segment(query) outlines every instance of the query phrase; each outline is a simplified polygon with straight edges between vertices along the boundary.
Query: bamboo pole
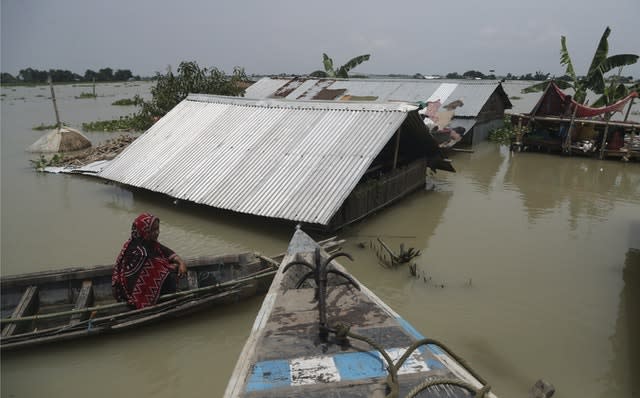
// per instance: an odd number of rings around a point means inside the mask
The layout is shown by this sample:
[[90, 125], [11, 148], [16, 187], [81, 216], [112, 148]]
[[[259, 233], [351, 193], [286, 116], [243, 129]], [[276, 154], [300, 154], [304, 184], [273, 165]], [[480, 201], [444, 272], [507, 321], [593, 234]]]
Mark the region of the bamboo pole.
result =
[[601, 145], [599, 159], [604, 159], [604, 155], [606, 148], [606, 142], [608, 134], [609, 125], [609, 121], [611, 117], [611, 115], [607, 113], [606, 116], [606, 122], [602, 140]]
[[52, 78], [50, 74], [48, 77], [48, 81], [50, 88], [53, 105], [55, 113], [56, 121], [56, 128], [59, 129], [63, 126], [62, 125], [60, 119], [56, 101], [55, 94], [52, 82]]
[[623, 122], [626, 122], [630, 113], [630, 111], [634, 102], [635, 98], [631, 98], [627, 111], [624, 118]]
[[575, 106], [570, 120], [570, 124], [567, 131], [567, 138], [566, 136], [565, 141], [563, 144], [564, 149], [570, 156], [571, 154], [571, 131], [573, 127], [575, 121], [575, 117], [577, 110], [578, 106]]

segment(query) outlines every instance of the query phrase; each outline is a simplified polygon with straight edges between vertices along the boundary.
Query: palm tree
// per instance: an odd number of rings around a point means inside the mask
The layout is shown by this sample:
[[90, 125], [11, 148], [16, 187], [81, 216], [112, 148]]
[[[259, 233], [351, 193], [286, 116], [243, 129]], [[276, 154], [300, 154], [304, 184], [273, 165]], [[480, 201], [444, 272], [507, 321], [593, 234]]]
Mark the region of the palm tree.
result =
[[[566, 36], [561, 36], [560, 64], [566, 67], [565, 75], [569, 77], [571, 81], [560, 80], [556, 80], [555, 83], [561, 89], [573, 88], [575, 93], [573, 99], [577, 102], [583, 104], [586, 99], [587, 89], [602, 95], [593, 105], [600, 106], [610, 104], [622, 98], [628, 94], [630, 89], [634, 89], [638, 84], [630, 88], [621, 83], [617, 84], [615, 78], [612, 82], [609, 87], [607, 87], [604, 75], [614, 69], [619, 68], [621, 73], [623, 66], [632, 65], [636, 63], [638, 59], [638, 55], [632, 54], [621, 54], [608, 56], [608, 37], [611, 31], [607, 26], [601, 38], [586, 75], [581, 77], [577, 76], [570, 56], [566, 44]], [[550, 81], [546, 81], [526, 88], [522, 90], [523, 93], [538, 92], [545, 90]]]
[[348, 72], [362, 63], [369, 60], [370, 54], [361, 55], [353, 58], [343, 65], [339, 67], [337, 71], [335, 71], [333, 65], [333, 61], [327, 54], [323, 53], [323, 59], [324, 71], [318, 70], [311, 73], [311, 76], [319, 77], [342, 78], [348, 78]]

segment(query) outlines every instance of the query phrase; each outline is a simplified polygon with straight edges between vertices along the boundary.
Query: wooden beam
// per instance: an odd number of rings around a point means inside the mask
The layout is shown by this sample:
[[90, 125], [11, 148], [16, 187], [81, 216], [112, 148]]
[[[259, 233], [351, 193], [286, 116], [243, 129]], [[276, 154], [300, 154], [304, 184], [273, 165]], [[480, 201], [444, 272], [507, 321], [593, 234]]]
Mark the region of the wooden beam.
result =
[[400, 140], [401, 128], [397, 128], [399, 129], [396, 132], [396, 138], [394, 155], [392, 167], [392, 170], [395, 170], [397, 168], [397, 164], [399, 151]]
[[[11, 318], [19, 318], [35, 314], [39, 306], [39, 298], [37, 286], [29, 286], [24, 292], [20, 301], [13, 312]], [[2, 331], [2, 337], [7, 337], [17, 333], [19, 333], [27, 329], [29, 325], [27, 324], [22, 324], [10, 323]]]
[[189, 290], [193, 290], [198, 288], [199, 287], [198, 280], [197, 272], [195, 271], [189, 270], [187, 273], [187, 278], [188, 286]]
[[629, 115], [634, 102], [635, 98], [632, 98], [629, 103], [629, 105], [623, 121], [626, 122], [627, 122], [628, 118]]
[[[78, 295], [74, 309], [82, 309], [87, 308], [93, 305], [94, 300], [93, 285], [91, 280], [84, 280], [80, 291]], [[89, 318], [90, 314], [89, 312], [78, 313], [72, 314], [69, 325], [74, 325], [80, 322], [84, 321]]]
[[[580, 118], [576, 118], [574, 122], [582, 124], [598, 126], [605, 126], [608, 124], [626, 129], [632, 129], [640, 123], [627, 121], [628, 122], [613, 121], [609, 121], [597, 120]], [[530, 121], [544, 121], [557, 122], [566, 121], [566, 118], [564, 118], [553, 116], [535, 116], [524, 114], [519, 114], [519, 116]]]

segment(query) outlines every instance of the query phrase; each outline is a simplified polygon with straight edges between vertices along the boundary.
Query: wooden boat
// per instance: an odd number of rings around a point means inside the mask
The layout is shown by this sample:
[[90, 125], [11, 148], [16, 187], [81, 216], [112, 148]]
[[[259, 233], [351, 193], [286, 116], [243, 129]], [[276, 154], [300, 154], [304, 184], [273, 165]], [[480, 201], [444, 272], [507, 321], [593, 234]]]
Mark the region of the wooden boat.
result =
[[495, 397], [484, 380], [443, 344], [423, 336], [375, 295], [346, 272], [334, 259], [345, 254], [341, 253], [329, 255], [301, 229], [297, 229], [264, 301], [226, 389], [225, 398], [250, 397], [396, 397], [400, 396], [453, 397]]
[[[241, 253], [232, 255], [212, 256], [187, 259], [188, 276], [179, 280], [178, 292], [161, 296], [157, 304], [141, 309], [133, 309], [125, 303], [116, 302], [112, 295], [111, 286], [112, 265], [65, 269], [10, 276], [0, 278], [1, 297], [1, 326], [0, 349], [7, 350], [120, 331], [156, 321], [181, 316], [216, 305], [235, 302], [241, 299], [263, 294], [267, 291], [284, 254], [271, 258], [254, 253]], [[322, 242], [328, 250], [335, 249], [341, 242], [332, 238]]]

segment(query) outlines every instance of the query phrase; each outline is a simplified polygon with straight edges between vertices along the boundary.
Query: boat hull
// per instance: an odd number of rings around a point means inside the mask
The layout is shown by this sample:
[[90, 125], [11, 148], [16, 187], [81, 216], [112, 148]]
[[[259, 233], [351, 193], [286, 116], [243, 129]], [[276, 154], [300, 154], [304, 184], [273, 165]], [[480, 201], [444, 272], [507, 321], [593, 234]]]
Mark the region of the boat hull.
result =
[[[385, 396], [392, 392], [404, 396], [431, 383], [437, 385], [426, 388], [419, 396], [440, 397], [468, 397], [470, 392], [486, 391], [485, 382], [444, 345], [434, 340], [427, 339], [361, 283], [349, 276], [341, 265], [334, 261], [326, 268], [335, 271], [326, 274], [326, 295], [323, 295], [323, 277], [309, 276], [310, 268], [304, 264], [325, 263], [329, 256], [321, 251], [310, 237], [298, 229], [293, 237], [288, 250], [267, 294], [226, 390], [225, 397], [265, 397], [288, 396], [321, 397], [358, 397]], [[492, 392], [484, 396], [493, 397]]]

